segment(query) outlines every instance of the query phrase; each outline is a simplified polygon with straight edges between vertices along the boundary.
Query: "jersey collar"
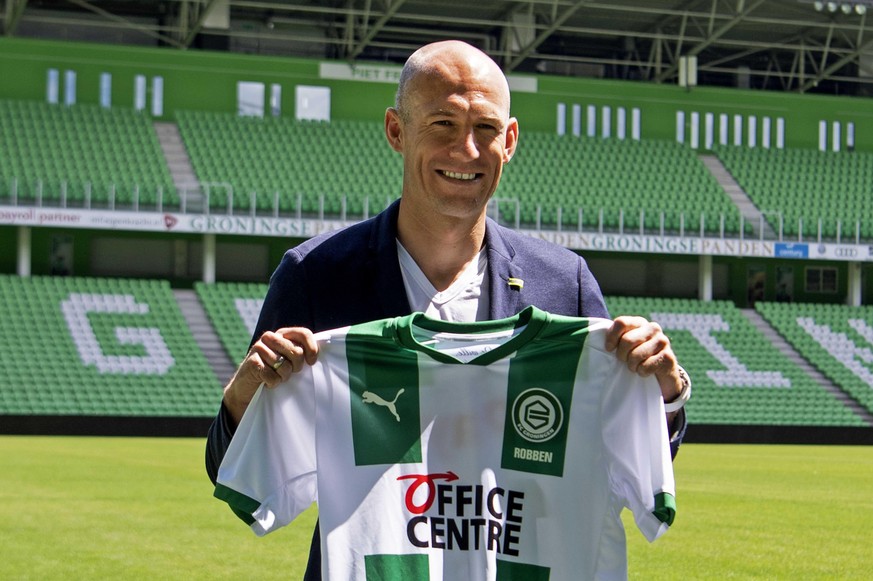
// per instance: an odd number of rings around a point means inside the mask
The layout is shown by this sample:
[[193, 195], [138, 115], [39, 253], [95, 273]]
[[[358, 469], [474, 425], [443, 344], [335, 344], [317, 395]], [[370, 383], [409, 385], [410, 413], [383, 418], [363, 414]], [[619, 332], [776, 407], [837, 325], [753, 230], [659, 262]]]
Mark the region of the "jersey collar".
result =
[[514, 316], [496, 320], [469, 322], [452, 322], [433, 319], [419, 312], [396, 319], [396, 332], [398, 342], [405, 347], [421, 352], [442, 363], [465, 364], [455, 358], [418, 341], [415, 337], [414, 331], [415, 327], [438, 333], [471, 335], [492, 333], [522, 328], [521, 332], [510, 338], [497, 347], [472, 359], [468, 364], [481, 365], [488, 365], [513, 353], [536, 337], [549, 319], [549, 314], [533, 306], [529, 306]]

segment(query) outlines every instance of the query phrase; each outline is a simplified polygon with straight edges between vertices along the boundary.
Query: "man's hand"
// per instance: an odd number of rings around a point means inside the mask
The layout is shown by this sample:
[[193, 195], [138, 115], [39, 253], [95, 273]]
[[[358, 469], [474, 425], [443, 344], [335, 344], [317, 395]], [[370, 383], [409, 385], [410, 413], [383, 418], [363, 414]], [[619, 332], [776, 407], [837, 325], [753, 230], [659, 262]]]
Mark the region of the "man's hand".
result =
[[301, 370], [305, 364], [314, 365], [318, 354], [318, 346], [311, 331], [302, 327], [288, 327], [272, 332], [265, 332], [253, 345], [224, 390], [224, 403], [233, 421], [238, 424], [261, 383], [270, 389], [287, 380], [291, 374]]
[[[630, 316], [616, 317], [606, 337], [605, 347], [609, 351], [614, 351], [619, 360], [626, 363], [630, 370], [644, 377], [654, 375], [657, 379], [665, 402], [671, 402], [679, 396], [683, 385], [679, 372], [679, 366], [669, 339], [658, 324], [642, 317]], [[678, 411], [666, 415], [670, 424]]]

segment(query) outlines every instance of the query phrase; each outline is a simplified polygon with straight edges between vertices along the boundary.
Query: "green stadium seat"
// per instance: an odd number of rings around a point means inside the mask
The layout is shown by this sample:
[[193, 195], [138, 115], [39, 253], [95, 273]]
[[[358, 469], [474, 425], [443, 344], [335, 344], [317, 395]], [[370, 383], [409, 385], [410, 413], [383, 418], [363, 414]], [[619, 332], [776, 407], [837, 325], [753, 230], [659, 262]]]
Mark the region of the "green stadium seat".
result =
[[869, 411], [873, 412], [873, 306], [853, 307], [838, 305], [791, 303], [774, 303], [758, 302], [755, 309], [776, 328], [784, 338], [816, 368]]
[[156, 188], [163, 189], [163, 202], [169, 206], [177, 204], [178, 198], [151, 121], [147, 115], [123, 108], [106, 109], [91, 105], [59, 106], [33, 101], [0, 100], [0, 126], [6, 129], [0, 133], [0, 177], [10, 198], [13, 179], [16, 184], [16, 196], [20, 201], [45, 200], [66, 201], [69, 205], [82, 206], [88, 198], [93, 205], [107, 204], [110, 200], [110, 185], [115, 185], [117, 195], [116, 203], [130, 204], [137, 189], [142, 197], [141, 203], [154, 203]]
[[625, 229], [638, 231], [642, 212], [645, 227], [652, 231], [660, 231], [660, 213], [665, 213], [664, 228], [670, 231], [679, 231], [679, 213], [685, 213], [686, 230], [698, 231], [701, 213], [706, 216], [705, 231], [710, 234], [721, 234], [721, 216], [725, 216], [725, 234], [739, 233], [739, 212], [692, 150], [678, 143], [656, 140], [641, 141], [563, 136], [541, 132], [528, 132], [512, 162], [505, 167], [505, 176], [496, 195], [501, 199], [516, 200], [521, 204], [521, 223], [529, 225], [535, 221], [537, 205], [542, 208], [541, 223], [545, 226], [557, 226], [557, 209], [561, 208], [561, 226], [566, 229], [579, 228], [579, 210], [582, 209], [583, 228], [599, 227], [602, 218], [604, 228], [617, 229], [623, 212]]
[[[45, 277], [22, 278], [0, 275], [0, 316], [4, 322], [0, 329], [4, 374], [0, 398], [0, 414], [162, 416], [212, 416], [221, 397], [221, 386], [191, 334], [166, 281]], [[33, 360], [33, 353], [45, 355], [41, 365], [23, 366], [19, 362]]]
[[250, 283], [220, 283], [208, 284], [197, 282], [195, 286], [195, 290], [224, 347], [232, 361], [240, 362], [246, 355], [260, 308], [268, 287], [264, 284]]
[[689, 422], [703, 424], [814, 425], [863, 426], [862, 420], [784, 355], [731, 303], [724, 301], [705, 302], [683, 299], [607, 297], [607, 303], [612, 315], [640, 315], [659, 322], [670, 338], [677, 356], [692, 378], [695, 393], [688, 405]]
[[[326, 214], [337, 215], [341, 212], [343, 197], [370, 198], [369, 212], [375, 214], [385, 196], [397, 197], [401, 173], [401, 158], [388, 147], [383, 135], [381, 123], [340, 120], [325, 122], [299, 121], [283, 118], [242, 118], [235, 115], [187, 111], [179, 111], [175, 116], [197, 177], [201, 182], [228, 183], [234, 190], [234, 207], [246, 211], [251, 205], [250, 192], [255, 192], [258, 207], [273, 208], [273, 196], [278, 193], [280, 211], [296, 212], [298, 195], [304, 195], [301, 211], [309, 216], [320, 212], [322, 200]], [[210, 207], [222, 209], [227, 207], [227, 197], [212, 196]], [[351, 204], [359, 212], [363, 212], [364, 204]]]
[[796, 238], [800, 232], [807, 238], [817, 238], [820, 219], [822, 238], [834, 239], [839, 231], [840, 239], [854, 239], [857, 233], [863, 239], [873, 239], [873, 153], [856, 151], [850, 152], [824, 152], [808, 149], [770, 149], [721, 146], [715, 150], [718, 157], [759, 209], [763, 211], [767, 221], [774, 230], [779, 232], [781, 226], [784, 237]]

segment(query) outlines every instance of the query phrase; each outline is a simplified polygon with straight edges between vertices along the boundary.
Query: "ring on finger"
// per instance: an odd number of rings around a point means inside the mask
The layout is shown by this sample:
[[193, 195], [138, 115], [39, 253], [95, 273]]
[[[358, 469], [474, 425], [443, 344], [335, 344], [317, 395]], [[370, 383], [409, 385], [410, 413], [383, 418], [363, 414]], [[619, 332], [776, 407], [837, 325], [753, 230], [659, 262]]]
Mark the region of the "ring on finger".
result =
[[285, 363], [286, 359], [285, 357], [280, 355], [275, 362], [271, 366], [274, 371], [278, 371], [279, 368]]

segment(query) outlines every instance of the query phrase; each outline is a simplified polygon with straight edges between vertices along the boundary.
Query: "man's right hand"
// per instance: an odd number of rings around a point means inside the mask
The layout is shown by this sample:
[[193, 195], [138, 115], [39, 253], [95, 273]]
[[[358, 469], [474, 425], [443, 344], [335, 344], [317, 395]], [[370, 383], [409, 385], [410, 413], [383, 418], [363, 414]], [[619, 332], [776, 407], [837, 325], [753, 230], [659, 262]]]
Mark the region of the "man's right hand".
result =
[[318, 346], [313, 334], [309, 329], [301, 327], [288, 327], [266, 332], [254, 343], [224, 390], [224, 404], [233, 422], [238, 424], [259, 386], [263, 383], [267, 388], [271, 388], [287, 380], [291, 374], [301, 370], [304, 364], [312, 365], [317, 360]]

